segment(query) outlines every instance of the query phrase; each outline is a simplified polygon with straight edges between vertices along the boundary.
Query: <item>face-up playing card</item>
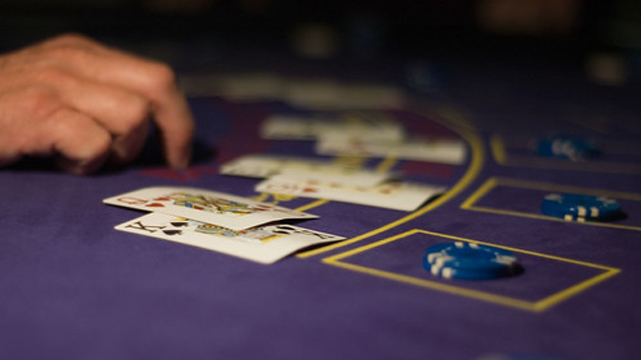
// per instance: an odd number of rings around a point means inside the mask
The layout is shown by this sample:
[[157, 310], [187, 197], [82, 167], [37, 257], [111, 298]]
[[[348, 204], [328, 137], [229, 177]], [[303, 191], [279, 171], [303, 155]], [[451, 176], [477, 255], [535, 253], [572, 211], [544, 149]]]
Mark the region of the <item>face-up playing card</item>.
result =
[[370, 141], [380, 141], [397, 142], [402, 140], [405, 136], [403, 126], [392, 118], [380, 112], [349, 112], [332, 116], [328, 115], [322, 116], [304, 116], [276, 115], [268, 118], [262, 123], [260, 132], [262, 138], [274, 140], [314, 140], [322, 137], [333, 138], [338, 137], [342, 139], [366, 139]]
[[117, 230], [148, 236], [203, 248], [266, 264], [272, 263], [296, 251], [316, 244], [339, 241], [342, 237], [287, 224], [277, 224], [257, 227], [244, 230], [233, 230], [210, 224], [185, 218], [177, 218], [171, 215], [156, 213], [151, 213], [116, 226]]
[[285, 94], [285, 100], [292, 105], [302, 108], [325, 110], [370, 109], [378, 109], [401, 108], [406, 102], [406, 96], [401, 89], [383, 84], [373, 83], [355, 83], [347, 84], [328, 79], [288, 79], [287, 90]]
[[369, 157], [393, 157], [399, 159], [442, 163], [455, 165], [459, 165], [464, 163], [467, 154], [465, 145], [462, 141], [445, 139], [412, 139], [401, 142], [379, 141], [373, 141], [370, 139], [357, 139], [345, 137], [339, 137], [338, 136], [322, 136], [316, 144], [316, 153], [324, 155], [347, 155]]
[[257, 184], [255, 191], [331, 200], [399, 210], [406, 211], [412, 211], [431, 198], [441, 194], [445, 191], [445, 187], [394, 181], [386, 182], [372, 187], [358, 186], [338, 186], [334, 184], [311, 180], [292, 177], [288, 175], [275, 176]]
[[261, 178], [290, 174], [300, 178], [321, 180], [326, 182], [347, 185], [374, 186], [391, 177], [392, 174], [363, 169], [335, 162], [310, 158], [262, 155], [245, 155], [222, 165], [221, 174]]
[[240, 230], [284, 219], [310, 219], [317, 218], [317, 216], [269, 204], [261, 203], [245, 198], [223, 193], [192, 188], [170, 187], [152, 187], [142, 189], [108, 198], [102, 201], [107, 204], [189, 218], [236, 230]]

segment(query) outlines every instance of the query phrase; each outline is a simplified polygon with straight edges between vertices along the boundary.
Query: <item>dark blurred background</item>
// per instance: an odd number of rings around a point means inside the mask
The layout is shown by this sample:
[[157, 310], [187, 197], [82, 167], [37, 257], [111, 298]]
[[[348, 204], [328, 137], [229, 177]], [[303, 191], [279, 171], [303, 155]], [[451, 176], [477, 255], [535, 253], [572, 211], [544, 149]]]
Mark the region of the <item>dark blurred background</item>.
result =
[[[583, 61], [589, 54], [602, 51], [623, 53], [638, 52], [641, 47], [641, 0], [590, 1], [582, 0], [393, 0], [349, 1], [327, 0], [31, 0], [0, 0], [0, 50], [8, 50], [65, 32], [80, 32], [107, 42], [151, 47], [159, 42], [180, 42], [202, 48], [205, 58], [207, 50], [213, 53], [221, 49], [259, 47], [288, 51], [296, 47], [296, 36], [306, 39], [321, 37], [320, 42], [331, 40], [330, 56], [353, 55], [367, 57], [396, 55], [403, 56], [419, 56], [425, 53], [447, 52], [469, 57], [482, 53], [503, 56], [520, 56], [524, 59], [535, 57], [568, 62]], [[156, 49], [159, 57], [163, 57], [162, 50]]]

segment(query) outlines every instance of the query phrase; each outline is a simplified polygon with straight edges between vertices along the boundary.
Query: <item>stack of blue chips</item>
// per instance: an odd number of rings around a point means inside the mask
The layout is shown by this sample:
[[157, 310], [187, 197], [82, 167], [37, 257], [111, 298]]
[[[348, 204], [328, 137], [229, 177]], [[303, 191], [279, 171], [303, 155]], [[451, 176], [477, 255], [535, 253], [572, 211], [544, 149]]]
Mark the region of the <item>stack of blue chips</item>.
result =
[[615, 200], [607, 197], [586, 195], [565, 193], [553, 193], [545, 196], [541, 205], [541, 210], [543, 214], [563, 219], [567, 221], [576, 221], [580, 222], [591, 221], [606, 221], [620, 218], [622, 214], [620, 204]]
[[579, 136], [563, 135], [555, 135], [542, 138], [537, 142], [535, 152], [540, 156], [568, 159], [574, 161], [580, 161], [595, 157], [601, 153], [597, 145], [588, 139]]
[[513, 275], [519, 272], [520, 267], [514, 254], [507, 250], [500, 248], [464, 242], [449, 242], [432, 245], [428, 248], [423, 259], [423, 265], [427, 271], [434, 275], [449, 279], [480, 280], [494, 279]]

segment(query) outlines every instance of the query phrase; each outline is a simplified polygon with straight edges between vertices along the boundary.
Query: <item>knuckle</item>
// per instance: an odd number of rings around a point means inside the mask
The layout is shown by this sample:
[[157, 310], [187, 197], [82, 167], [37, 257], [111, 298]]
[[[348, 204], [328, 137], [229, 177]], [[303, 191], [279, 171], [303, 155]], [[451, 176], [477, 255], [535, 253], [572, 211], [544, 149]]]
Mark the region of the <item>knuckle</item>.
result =
[[123, 117], [125, 120], [122, 125], [121, 134], [129, 134], [135, 131], [143, 125], [147, 121], [149, 114], [147, 105], [142, 101], [134, 101], [129, 104], [124, 112], [124, 116]]
[[112, 140], [111, 135], [105, 131], [93, 131], [83, 133], [83, 137], [79, 138], [80, 129], [85, 128], [79, 123], [88, 121], [80, 116], [69, 115], [66, 111], [56, 118], [56, 129], [60, 137], [66, 141], [73, 141], [78, 144], [75, 150], [75, 156], [79, 159], [90, 160], [102, 157], [110, 151]]
[[138, 123], [142, 122], [142, 121], [146, 120], [149, 115], [149, 106], [147, 102], [141, 98], [137, 97], [132, 97], [129, 101], [127, 106], [126, 111], [131, 122]]
[[51, 65], [42, 68], [37, 74], [38, 80], [46, 84], [50, 84], [56, 86], [63, 86], [70, 85], [75, 82], [75, 77], [69, 72], [58, 66]]
[[31, 118], [40, 119], [44, 119], [48, 118], [63, 107], [63, 103], [57, 93], [52, 89], [48, 87], [35, 85], [22, 89], [18, 95], [21, 107], [26, 113], [29, 113]]
[[152, 82], [154, 86], [162, 87], [160, 88], [164, 89], [168, 89], [174, 87], [176, 83], [176, 76], [174, 72], [169, 65], [162, 63], [152, 63], [149, 67], [149, 75]]
[[107, 132], [103, 132], [99, 134], [101, 135], [97, 135], [87, 141], [88, 145], [88, 156], [92, 158], [98, 158], [103, 156], [109, 152], [111, 148], [112, 144], [112, 138]]

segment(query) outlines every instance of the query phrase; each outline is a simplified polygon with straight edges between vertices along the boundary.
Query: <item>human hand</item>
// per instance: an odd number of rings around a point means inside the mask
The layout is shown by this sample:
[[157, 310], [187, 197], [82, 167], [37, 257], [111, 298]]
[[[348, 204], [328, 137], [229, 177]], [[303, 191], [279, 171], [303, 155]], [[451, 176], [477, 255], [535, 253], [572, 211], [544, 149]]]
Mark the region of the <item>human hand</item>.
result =
[[167, 65], [137, 57], [106, 46], [79, 35], [63, 35], [18, 51], [0, 56], [0, 166], [8, 165], [25, 156], [53, 156], [63, 170], [77, 174], [93, 173], [106, 162], [121, 164], [133, 160], [140, 152], [147, 136], [151, 116], [160, 131], [167, 164], [175, 168], [185, 168], [189, 163], [194, 124], [187, 102], [177, 87], [174, 73]]

